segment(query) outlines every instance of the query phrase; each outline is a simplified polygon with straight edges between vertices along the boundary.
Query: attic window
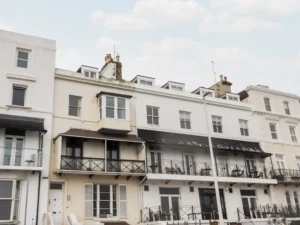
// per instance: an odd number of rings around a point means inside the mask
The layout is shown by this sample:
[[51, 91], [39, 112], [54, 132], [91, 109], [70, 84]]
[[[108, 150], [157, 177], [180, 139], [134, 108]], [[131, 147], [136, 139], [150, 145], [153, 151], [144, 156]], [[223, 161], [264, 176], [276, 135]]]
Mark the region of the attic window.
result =
[[234, 94], [231, 94], [227, 93], [226, 96], [227, 100], [236, 101], [240, 101], [239, 96]]
[[179, 86], [172, 85], [171, 88], [173, 90], [179, 91], [183, 91], [183, 88]]
[[144, 80], [140, 80], [140, 84], [150, 86], [152, 86], [154, 84], [150, 81]]
[[96, 72], [85, 70], [84, 73], [85, 77], [90, 78], [96, 78]]
[[205, 90], [203, 89], [200, 90], [200, 95], [205, 96], [203, 95], [207, 94], [207, 96], [214, 97], [214, 91], [206, 89]]

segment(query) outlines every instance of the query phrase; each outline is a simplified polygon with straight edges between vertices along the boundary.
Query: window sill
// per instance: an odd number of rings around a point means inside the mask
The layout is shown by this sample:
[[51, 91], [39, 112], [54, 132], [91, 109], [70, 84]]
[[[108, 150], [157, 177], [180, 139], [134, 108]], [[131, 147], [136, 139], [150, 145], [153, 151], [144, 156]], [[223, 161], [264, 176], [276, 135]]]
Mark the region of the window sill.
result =
[[10, 109], [12, 108], [26, 110], [31, 111], [32, 109], [32, 107], [23, 106], [15, 105], [6, 105], [7, 108]]
[[6, 75], [7, 78], [21, 80], [33, 82], [36, 82], [36, 78], [34, 77], [23, 75], [21, 75], [9, 73]]

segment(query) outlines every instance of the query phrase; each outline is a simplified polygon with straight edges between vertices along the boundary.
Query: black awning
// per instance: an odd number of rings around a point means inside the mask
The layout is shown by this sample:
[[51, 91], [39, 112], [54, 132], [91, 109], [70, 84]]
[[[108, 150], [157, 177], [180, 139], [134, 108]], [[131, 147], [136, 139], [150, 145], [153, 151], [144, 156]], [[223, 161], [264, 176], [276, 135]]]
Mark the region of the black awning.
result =
[[[208, 137], [202, 136], [191, 135], [175, 133], [168, 132], [164, 132], [149, 130], [138, 129], [138, 136], [142, 139], [147, 143], [152, 144], [165, 145], [169, 145], [181, 147], [192, 147], [196, 148], [197, 147], [209, 149]], [[252, 142], [236, 140], [216, 138], [212, 138], [212, 143], [214, 150], [251, 153], [261, 154], [267, 156], [272, 155], [264, 152], [261, 148], [259, 142]]]
[[91, 139], [108, 140], [115, 141], [128, 142], [143, 143], [143, 140], [136, 136], [137, 135], [118, 134], [107, 133], [103, 133], [96, 131], [80, 129], [71, 129], [67, 131], [67, 132], [59, 134], [58, 136], [76, 137], [81, 138]]
[[17, 129], [24, 130], [39, 131], [46, 132], [46, 130], [44, 128], [44, 119], [40, 118], [29, 117], [19, 116], [10, 115], [4, 114], [0, 114], [0, 127]]

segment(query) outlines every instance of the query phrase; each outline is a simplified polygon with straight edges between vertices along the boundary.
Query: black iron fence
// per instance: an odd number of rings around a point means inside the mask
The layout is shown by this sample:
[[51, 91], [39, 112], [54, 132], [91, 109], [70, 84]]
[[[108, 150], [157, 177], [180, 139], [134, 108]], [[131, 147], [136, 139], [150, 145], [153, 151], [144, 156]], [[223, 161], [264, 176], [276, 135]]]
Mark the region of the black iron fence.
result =
[[[153, 160], [149, 159], [147, 161], [147, 169], [148, 173], [173, 174], [188, 175], [211, 176], [213, 175], [212, 170], [212, 164], [209, 162], [204, 162], [192, 161], [187, 163], [181, 160], [171, 160], [165, 159], [158, 162], [154, 162]], [[271, 170], [263, 166], [248, 166], [245, 164], [236, 164], [220, 163], [216, 164], [217, 171], [217, 175], [221, 177], [232, 177], [255, 178], [265, 178], [263, 179], [271, 178], [270, 172]]]
[[269, 205], [265, 205], [267, 206], [249, 207], [237, 208], [238, 219], [258, 219], [274, 217], [278, 217], [291, 218], [300, 217], [300, 208], [299, 206], [295, 207], [291, 206], [279, 206], [275, 205], [271, 206]]
[[214, 218], [213, 212], [201, 212], [200, 206], [196, 206], [190, 205], [191, 206], [184, 205], [180, 205], [173, 208], [168, 208], [166, 209], [161, 206], [152, 207], [146, 208], [141, 210], [141, 222], [165, 221], [176, 221], [180, 220], [187, 221], [193, 221], [208, 220], [212, 218]]
[[300, 170], [288, 169], [276, 169], [271, 171], [271, 177], [280, 181], [299, 181], [300, 183]]
[[[64, 170], [70, 170], [93, 171], [100, 171], [104, 172], [105, 170], [105, 159], [103, 158], [80, 157], [62, 156], [61, 156], [61, 169]], [[145, 173], [145, 163], [144, 161], [136, 160], [111, 160], [107, 159], [106, 163], [107, 163], [106, 171], [109, 172], [114, 172], [135, 173]]]

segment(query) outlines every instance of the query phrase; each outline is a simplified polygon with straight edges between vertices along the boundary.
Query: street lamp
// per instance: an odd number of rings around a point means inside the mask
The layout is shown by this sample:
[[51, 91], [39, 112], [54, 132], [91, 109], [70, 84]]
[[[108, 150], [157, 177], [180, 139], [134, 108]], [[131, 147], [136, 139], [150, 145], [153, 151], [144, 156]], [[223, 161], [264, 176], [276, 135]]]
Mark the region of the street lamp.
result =
[[219, 221], [220, 225], [224, 225], [223, 215], [220, 197], [220, 195], [217, 177], [216, 167], [213, 149], [211, 137], [210, 132], [210, 127], [208, 118], [208, 114], [207, 110], [206, 101], [205, 97], [209, 94], [211, 94], [208, 92], [203, 95], [204, 107], [206, 123], [207, 133], [208, 138], [209, 142], [210, 155], [212, 164], [213, 175], [215, 191], [216, 195], [217, 207], [219, 217]]

